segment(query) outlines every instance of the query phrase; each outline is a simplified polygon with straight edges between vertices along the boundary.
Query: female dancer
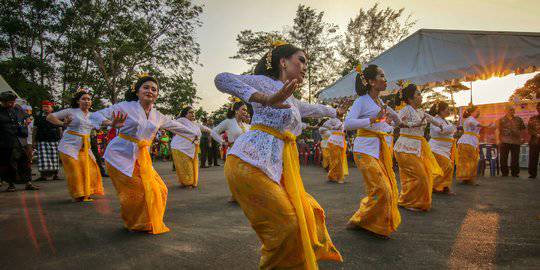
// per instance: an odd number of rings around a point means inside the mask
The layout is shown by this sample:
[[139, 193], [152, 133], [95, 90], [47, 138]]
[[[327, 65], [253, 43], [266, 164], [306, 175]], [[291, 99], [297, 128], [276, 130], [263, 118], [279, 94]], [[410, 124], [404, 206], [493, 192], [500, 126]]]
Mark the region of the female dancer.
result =
[[212, 129], [213, 132], [220, 135], [225, 132], [227, 133], [228, 148], [230, 148], [238, 137], [248, 131], [250, 127], [250, 125], [246, 123], [246, 120], [249, 116], [247, 106], [243, 102], [239, 101], [234, 103], [231, 110], [227, 111], [227, 119], [223, 120], [220, 124]]
[[385, 105], [379, 97], [381, 91], [386, 89], [386, 81], [384, 71], [376, 65], [370, 65], [363, 70], [357, 68], [358, 73], [356, 77], [355, 89], [358, 95], [345, 119], [344, 125], [346, 130], [357, 130], [357, 136], [354, 141], [353, 149], [355, 162], [361, 173], [365, 182], [366, 197], [361, 200], [359, 208], [349, 221], [348, 229], [361, 228], [374, 233], [377, 237], [386, 238], [397, 229], [401, 222], [401, 218], [398, 208], [398, 190], [393, 167], [391, 147], [393, 143], [393, 136], [387, 132], [392, 130], [391, 126], [384, 120], [387, 116], [399, 125], [397, 113]]
[[342, 261], [341, 256], [332, 243], [325, 225], [324, 211], [319, 205], [304, 189], [299, 170], [298, 152], [295, 143], [296, 136], [300, 134], [302, 129], [301, 117], [336, 117], [336, 109], [320, 105], [307, 104], [291, 97], [297, 86], [302, 81], [306, 71], [307, 58], [302, 50], [290, 44], [281, 44], [276, 46], [259, 61], [255, 69], [255, 75], [235, 75], [228, 73], [222, 73], [216, 76], [215, 81], [217, 88], [221, 91], [238, 97], [252, 105], [254, 112], [251, 130], [237, 139], [229, 153], [225, 166], [225, 174], [231, 191], [262, 242], [262, 255], [259, 265], [259, 269], [266, 269], [302, 267], [308, 269], [317, 269], [316, 259]]
[[191, 189], [197, 187], [198, 183], [198, 174], [199, 170], [198, 163], [198, 155], [200, 151], [199, 146], [200, 139], [202, 134], [201, 131], [209, 133], [218, 143], [223, 144], [223, 141], [220, 136], [207, 127], [195, 122], [195, 115], [192, 107], [188, 106], [181, 111], [180, 116], [176, 121], [177, 121], [189, 128], [189, 133], [183, 134], [176, 134], [173, 139], [171, 144], [173, 160], [176, 170], [177, 177], [182, 187], [187, 187]]
[[322, 125], [319, 129], [319, 132], [321, 136], [321, 143], [320, 141], [322, 156], [322, 167], [326, 170], [328, 171], [329, 165], [329, 156], [328, 143], [328, 139], [330, 135], [327, 128], [324, 128]]
[[153, 168], [149, 152], [149, 148], [159, 128], [165, 129], [178, 134], [188, 134], [193, 135], [186, 126], [163, 115], [153, 107], [159, 92], [157, 79], [144, 73], [139, 78], [132, 89], [126, 92], [126, 100], [94, 113], [91, 117], [95, 126], [109, 125], [119, 130], [119, 134], [108, 145], [104, 156], [106, 161], [107, 170], [116, 189], [120, 200], [122, 217], [128, 230], [142, 231], [154, 234], [164, 233], [170, 231], [163, 222], [163, 218], [165, 211], [168, 190], [161, 178]]
[[327, 141], [328, 143], [328, 165], [329, 169], [327, 177], [329, 182], [336, 182], [340, 184], [344, 183], [344, 176], [348, 176], [348, 167], [346, 153], [347, 145], [342, 121], [337, 118], [333, 118], [328, 120], [323, 124], [322, 128], [326, 133], [330, 134]]
[[442, 130], [432, 124], [430, 127], [430, 139], [429, 143], [433, 153], [443, 173], [443, 175], [434, 178], [433, 187], [433, 192], [439, 193], [443, 193], [451, 195], [456, 195], [451, 191], [451, 187], [453, 179], [455, 158], [457, 149], [456, 148], [456, 140], [453, 138], [456, 131], [456, 127], [444, 119], [450, 115], [450, 108], [447, 102], [441, 101], [437, 101], [431, 108], [429, 112], [430, 115], [434, 116], [434, 121], [438, 123], [442, 126]]
[[400, 180], [402, 188], [398, 201], [399, 205], [409, 210], [416, 211], [427, 211], [431, 208], [433, 181], [435, 177], [442, 175], [442, 172], [434, 156], [428, 143], [424, 137], [424, 133], [426, 126], [426, 121], [441, 129], [442, 125], [434, 120], [433, 117], [419, 109], [422, 103], [422, 97], [415, 84], [410, 84], [400, 91], [399, 98], [401, 102], [405, 102], [406, 106], [398, 112], [400, 120], [404, 126], [400, 131], [400, 135], [394, 147], [394, 151], [399, 165]]
[[463, 123], [464, 134], [460, 138], [458, 142], [458, 157], [456, 167], [456, 178], [466, 184], [478, 185], [475, 181], [477, 176], [479, 156], [479, 134], [481, 128], [486, 128], [491, 127], [494, 125], [482, 125], [475, 119], [479, 117], [480, 113], [474, 105], [465, 110], [463, 117], [465, 119]]
[[96, 162], [96, 158], [90, 150], [90, 134], [93, 128], [90, 118], [92, 114], [89, 110], [92, 105], [92, 97], [88, 92], [81, 90], [74, 95], [71, 101], [71, 108], [65, 109], [48, 115], [46, 119], [53, 124], [66, 127], [64, 134], [59, 143], [60, 158], [62, 162], [67, 180], [68, 187], [71, 197], [76, 201], [92, 201], [90, 195], [104, 195], [101, 173]]

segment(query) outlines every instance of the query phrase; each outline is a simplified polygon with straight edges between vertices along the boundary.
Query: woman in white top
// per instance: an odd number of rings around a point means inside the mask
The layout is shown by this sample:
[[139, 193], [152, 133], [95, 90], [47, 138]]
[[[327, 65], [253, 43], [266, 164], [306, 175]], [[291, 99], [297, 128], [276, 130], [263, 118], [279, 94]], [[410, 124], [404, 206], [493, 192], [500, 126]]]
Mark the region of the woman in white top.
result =
[[216, 87], [221, 91], [238, 97], [253, 106], [252, 128], [237, 139], [228, 154], [225, 166], [225, 174], [231, 191], [262, 242], [262, 255], [259, 265], [259, 269], [294, 268], [316, 269], [317, 259], [342, 261], [341, 256], [332, 243], [325, 225], [324, 211], [319, 205], [304, 189], [299, 170], [298, 152], [295, 143], [296, 138], [302, 131], [302, 117], [336, 117], [336, 110], [323, 105], [304, 103], [290, 96], [302, 81], [306, 71], [307, 58], [302, 50], [288, 44], [278, 44], [258, 62], [254, 75], [235, 75], [228, 73], [218, 74], [215, 79]]
[[346, 153], [347, 144], [346, 144], [342, 121], [337, 118], [332, 118], [324, 122], [322, 126], [323, 131], [329, 135], [327, 141], [328, 153], [329, 151], [328, 160], [328, 166], [329, 168], [327, 176], [328, 181], [332, 182], [336, 182], [340, 184], [344, 183], [344, 177], [348, 175], [348, 167]]
[[92, 105], [92, 98], [90, 94], [84, 91], [78, 91], [73, 97], [71, 103], [71, 108], [65, 109], [48, 115], [46, 120], [56, 125], [62, 125], [66, 127], [58, 148], [66, 177], [70, 195], [76, 201], [92, 201], [90, 195], [104, 195], [101, 174], [92, 151], [89, 151], [90, 145], [90, 134], [93, 128], [90, 118], [92, 114], [89, 110]]
[[434, 118], [420, 109], [422, 102], [422, 97], [415, 84], [410, 84], [400, 91], [399, 100], [407, 105], [399, 111], [399, 118], [403, 126], [400, 130], [400, 135], [394, 147], [394, 152], [398, 162], [401, 186], [401, 192], [397, 204], [411, 211], [427, 211], [431, 208], [432, 198], [433, 179], [443, 174], [432, 152], [429, 144], [424, 137], [424, 133], [428, 122], [441, 129], [442, 125], [434, 120]]
[[330, 135], [327, 129], [321, 126], [318, 131], [321, 137], [321, 143], [320, 141], [322, 160], [322, 165], [324, 169], [328, 171], [329, 165], [329, 156], [328, 143], [328, 139]]
[[437, 101], [431, 108], [429, 112], [430, 115], [434, 116], [434, 121], [438, 123], [442, 126], [442, 129], [432, 125], [430, 127], [430, 146], [435, 157], [444, 175], [435, 178], [433, 184], [433, 192], [455, 195], [451, 190], [454, 172], [455, 157], [457, 153], [456, 141], [454, 137], [456, 131], [456, 127], [445, 119], [450, 115], [450, 108], [447, 102], [441, 101]]
[[370, 232], [381, 238], [386, 238], [392, 233], [396, 231], [401, 222], [401, 219], [397, 204], [398, 192], [393, 166], [391, 147], [393, 143], [393, 134], [388, 132], [394, 130], [385, 120], [392, 119], [394, 123], [399, 124], [396, 112], [385, 105], [378, 95], [386, 89], [386, 81], [384, 71], [376, 65], [370, 65], [363, 70], [357, 69], [355, 88], [359, 97], [355, 100], [346, 117], [344, 124], [345, 130], [357, 130], [357, 135], [354, 141], [353, 148], [355, 162], [362, 175], [365, 185], [365, 197], [361, 200], [359, 208], [350, 219], [348, 225], [349, 229], [361, 228]]
[[239, 101], [234, 103], [232, 107], [227, 113], [227, 119], [224, 120], [219, 124], [211, 130], [220, 135], [226, 132], [227, 136], [227, 143], [228, 147], [232, 147], [232, 146], [238, 137], [248, 131], [251, 126], [245, 122], [249, 115], [248, 113], [247, 106], [243, 102]]
[[176, 121], [177, 121], [189, 128], [189, 132], [185, 133], [177, 134], [173, 137], [171, 144], [172, 154], [178, 180], [182, 187], [194, 188], [198, 186], [198, 174], [199, 170], [198, 163], [198, 155], [200, 151], [199, 145], [202, 132], [210, 133], [213, 139], [222, 145], [223, 141], [220, 136], [207, 127], [201, 124], [195, 122], [195, 115], [192, 107], [188, 106], [181, 111], [180, 116]]
[[479, 141], [481, 128], [491, 127], [480, 124], [477, 120], [480, 114], [477, 107], [473, 106], [466, 109], [463, 115], [464, 120], [463, 125], [464, 134], [460, 138], [458, 141], [458, 158], [456, 166], [456, 178], [466, 184], [478, 185], [475, 182], [477, 176], [479, 156]]
[[144, 73], [137, 81], [132, 89], [126, 93], [126, 101], [118, 103], [92, 114], [91, 118], [95, 126], [108, 125], [118, 129], [118, 135], [108, 144], [104, 157], [106, 161], [107, 170], [116, 189], [120, 200], [122, 217], [125, 223], [126, 228], [133, 231], [142, 231], [154, 234], [158, 234], [170, 231], [163, 222], [163, 218], [165, 211], [168, 190], [161, 178], [153, 168], [149, 152], [149, 148], [158, 130], [162, 128], [177, 134], [186, 134], [193, 135], [186, 126], [165, 116], [154, 108], [154, 103], [158, 96], [158, 83], [155, 78]]

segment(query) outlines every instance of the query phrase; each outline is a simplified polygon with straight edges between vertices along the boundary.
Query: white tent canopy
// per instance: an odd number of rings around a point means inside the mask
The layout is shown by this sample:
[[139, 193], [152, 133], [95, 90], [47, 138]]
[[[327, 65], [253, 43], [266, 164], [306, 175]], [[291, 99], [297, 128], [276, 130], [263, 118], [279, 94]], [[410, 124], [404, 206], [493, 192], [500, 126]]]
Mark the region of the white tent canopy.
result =
[[[398, 82], [410, 81], [420, 86], [431, 87], [456, 84], [462, 81], [473, 81], [481, 79], [487, 79], [493, 76], [505, 76], [512, 73], [520, 74], [534, 72], [540, 70], [540, 33], [469, 31], [421, 29], [400, 42], [365, 65], [375, 64], [384, 69], [388, 84], [386, 95], [398, 89]], [[319, 99], [325, 101], [355, 96], [354, 86], [356, 74], [354, 70], [317, 94]]]
[[0, 93], [10, 91], [16, 94], [17, 95], [16, 93], [4, 79], [0, 74]]

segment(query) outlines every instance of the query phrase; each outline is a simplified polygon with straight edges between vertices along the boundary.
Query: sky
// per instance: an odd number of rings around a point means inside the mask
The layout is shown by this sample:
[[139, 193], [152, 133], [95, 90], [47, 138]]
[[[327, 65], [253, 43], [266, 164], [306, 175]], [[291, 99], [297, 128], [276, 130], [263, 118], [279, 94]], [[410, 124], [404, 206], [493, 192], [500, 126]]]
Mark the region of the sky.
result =
[[[383, 7], [388, 6], [395, 9], [405, 8], [405, 14], [410, 14], [418, 23], [410, 30], [411, 34], [422, 28], [464, 30], [507, 31], [540, 32], [539, 0], [459, 0], [446, 1], [434, 0], [396, 0], [386, 1], [334, 0], [312, 0], [308, 1], [278, 0], [194, 0], [194, 3], [205, 6], [201, 18], [203, 25], [196, 33], [196, 37], [201, 47], [200, 62], [202, 66], [195, 67], [194, 80], [198, 87], [198, 94], [202, 99], [197, 105], [208, 111], [216, 110], [227, 100], [227, 96], [216, 89], [213, 82], [215, 75], [221, 72], [242, 73], [249, 68], [242, 60], [229, 59], [236, 53], [237, 45], [235, 38], [241, 30], [250, 29], [257, 31], [281, 30], [292, 24], [298, 4], [303, 4], [324, 12], [325, 21], [338, 25], [341, 32], [345, 29], [348, 21], [356, 15], [360, 8], [368, 8], [377, 2]], [[484, 81], [473, 82], [473, 103], [480, 104], [506, 101], [515, 88], [522, 86], [534, 74], [525, 74], [517, 76], [512, 75], [502, 78], [495, 78]], [[458, 93], [455, 97], [458, 106], [465, 105], [469, 102], [470, 92]]]

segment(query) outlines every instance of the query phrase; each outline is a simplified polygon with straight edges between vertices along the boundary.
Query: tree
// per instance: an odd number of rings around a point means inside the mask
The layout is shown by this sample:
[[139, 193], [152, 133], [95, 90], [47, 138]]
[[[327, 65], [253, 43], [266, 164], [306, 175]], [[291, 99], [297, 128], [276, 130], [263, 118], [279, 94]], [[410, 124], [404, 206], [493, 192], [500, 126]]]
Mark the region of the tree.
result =
[[220, 123], [222, 121], [226, 119], [227, 112], [230, 110], [230, 106], [232, 106], [228, 103], [227, 103], [223, 105], [217, 110], [212, 112], [210, 116], [210, 117], [214, 122], [216, 125]]
[[208, 118], [209, 114], [201, 107], [199, 107], [195, 112], [195, 117], [200, 121], [204, 121]]
[[422, 106], [425, 110], [429, 110], [435, 103], [435, 102], [442, 101], [449, 103], [449, 105], [453, 105], [452, 102], [447, 96], [440, 92], [435, 91], [433, 88], [427, 88], [422, 91], [422, 93], [425, 98], [423, 102]]
[[526, 81], [523, 87], [519, 88], [517, 88], [511, 96], [510, 95], [509, 101], [513, 101], [517, 98], [521, 99], [522, 100], [532, 100], [539, 99], [540, 97], [540, 73], [538, 73], [532, 78]]
[[268, 32], [262, 31], [253, 32], [252, 30], [243, 30], [237, 35], [236, 39], [238, 47], [238, 50], [235, 56], [229, 57], [232, 59], [236, 59], [245, 61], [250, 67], [250, 70], [244, 73], [253, 73], [255, 67], [257, 63], [264, 55], [266, 53], [272, 49], [271, 42], [274, 40], [286, 40], [284, 35], [276, 31], [272, 31]]
[[336, 44], [335, 43], [338, 37], [336, 33], [338, 28], [337, 25], [330, 24], [323, 21], [324, 16], [324, 12], [318, 12], [314, 9], [300, 4], [297, 9], [296, 15], [292, 29], [288, 33], [293, 44], [302, 48], [308, 57], [309, 63], [305, 80], [305, 85], [307, 89], [307, 100], [311, 104], [313, 95], [319, 90], [328, 85], [337, 78], [334, 65], [337, 61], [335, 53]]
[[387, 7], [382, 10], [377, 3], [368, 9], [360, 9], [358, 15], [349, 21], [343, 40], [339, 43], [339, 53], [344, 59], [341, 75], [346, 75], [358, 64], [366, 63], [372, 60], [383, 52], [409, 35], [410, 29], [415, 25], [416, 21], [412, 20], [410, 15], [405, 16], [403, 8], [398, 10]]
[[193, 105], [201, 98], [197, 96], [196, 84], [193, 81], [191, 76], [185, 78], [178, 74], [168, 77], [166, 77], [160, 81], [160, 94], [162, 97], [159, 102], [161, 111], [165, 114], [174, 115], [174, 116], [178, 115], [184, 107]]

